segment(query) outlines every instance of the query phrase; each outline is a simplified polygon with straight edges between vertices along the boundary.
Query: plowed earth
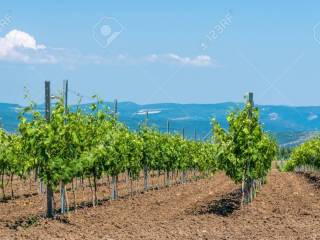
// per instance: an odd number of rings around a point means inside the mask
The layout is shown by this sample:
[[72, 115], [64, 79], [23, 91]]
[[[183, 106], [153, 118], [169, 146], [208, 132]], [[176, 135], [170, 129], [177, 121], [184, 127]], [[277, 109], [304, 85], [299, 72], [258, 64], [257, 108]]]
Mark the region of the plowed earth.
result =
[[209, 178], [184, 184], [136, 195], [132, 198], [127, 197], [111, 202], [107, 200], [95, 207], [86, 207], [70, 212], [68, 217], [59, 217], [51, 221], [40, 216], [44, 211], [44, 198], [43, 194], [26, 195], [19, 198], [0, 203], [0, 239], [110, 239], [249, 239], [320, 239], [320, 192], [318, 188], [318, 178], [310, 174], [282, 173], [275, 169], [269, 174], [267, 183], [258, 194], [253, 203], [240, 209], [240, 188], [221, 172]]

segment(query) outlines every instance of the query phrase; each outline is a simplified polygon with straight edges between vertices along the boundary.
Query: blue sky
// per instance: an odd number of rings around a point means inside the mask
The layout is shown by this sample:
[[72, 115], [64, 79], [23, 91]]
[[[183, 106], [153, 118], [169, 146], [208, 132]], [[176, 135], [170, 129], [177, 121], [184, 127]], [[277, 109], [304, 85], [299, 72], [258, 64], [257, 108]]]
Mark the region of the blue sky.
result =
[[42, 103], [43, 97], [44, 79], [52, 82], [54, 92], [58, 92], [62, 85], [63, 79], [69, 79], [71, 101], [75, 102], [77, 92], [84, 96], [83, 101], [90, 101], [87, 97], [96, 94], [108, 102], [116, 98], [120, 101], [133, 101], [139, 103], [172, 102], [187, 103], [212, 103], [230, 101], [242, 101], [244, 93], [252, 90], [255, 94], [255, 102], [261, 104], [308, 105], [320, 105], [320, 60], [320, 1], [264, 1], [191, 1], [128, 1], [3, 1], [0, 7], [0, 69], [1, 75], [0, 102], [24, 103], [24, 86], [28, 89], [33, 100]]

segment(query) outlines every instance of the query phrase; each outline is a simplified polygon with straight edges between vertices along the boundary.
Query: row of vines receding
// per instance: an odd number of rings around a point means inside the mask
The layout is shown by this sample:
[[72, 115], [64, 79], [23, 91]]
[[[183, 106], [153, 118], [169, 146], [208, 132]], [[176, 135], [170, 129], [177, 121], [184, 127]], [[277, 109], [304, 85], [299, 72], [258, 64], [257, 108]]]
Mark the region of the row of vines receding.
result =
[[[164, 173], [165, 186], [170, 186], [170, 173], [177, 175], [180, 183], [186, 183], [187, 175], [190, 171], [201, 173], [201, 176], [208, 176], [221, 169], [237, 183], [242, 182], [243, 202], [247, 203], [251, 201], [262, 183], [264, 183], [272, 162], [277, 152], [277, 146], [274, 140], [264, 132], [259, 122], [258, 111], [251, 103], [246, 104], [243, 110], [230, 113], [227, 118], [229, 125], [228, 130], [224, 130], [217, 122], [213, 121], [214, 135], [209, 141], [201, 141], [189, 140], [178, 134], [162, 133], [155, 128], [143, 123], [137, 131], [129, 130], [127, 126], [117, 120], [117, 115], [99, 102], [91, 105], [90, 109], [77, 108], [72, 110], [66, 107], [62, 97], [54, 104], [49, 121], [44, 117], [42, 113], [32, 106], [25, 108], [21, 114], [19, 127], [16, 134], [10, 134], [1, 129], [0, 134], [0, 150], [1, 184], [2, 192], [5, 199], [5, 177], [12, 180], [15, 175], [23, 179], [32, 175], [50, 190], [54, 192], [60, 189], [62, 213], [68, 210], [70, 204], [66, 200], [66, 186], [70, 184], [74, 185], [74, 181], [89, 179], [92, 196], [92, 204], [96, 205], [98, 201], [97, 192], [97, 182], [105, 176], [112, 177], [112, 200], [117, 198], [117, 183], [119, 174], [125, 174], [131, 183], [139, 178], [142, 172], [144, 173], [144, 191], [149, 189], [149, 176], [151, 172]], [[53, 205], [53, 209], [48, 208], [47, 216], [53, 216], [55, 209]]]

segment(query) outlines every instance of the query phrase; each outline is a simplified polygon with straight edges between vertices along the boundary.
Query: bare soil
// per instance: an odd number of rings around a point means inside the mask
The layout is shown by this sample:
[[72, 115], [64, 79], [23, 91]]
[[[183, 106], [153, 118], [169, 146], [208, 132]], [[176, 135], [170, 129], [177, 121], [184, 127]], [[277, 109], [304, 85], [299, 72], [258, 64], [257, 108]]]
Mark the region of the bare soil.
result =
[[20, 197], [0, 203], [0, 239], [110, 239], [249, 239], [320, 239], [320, 191], [317, 184], [318, 179], [303, 174], [287, 173], [281, 173], [275, 169], [269, 173], [268, 180], [252, 203], [240, 210], [240, 186], [236, 185], [222, 173], [217, 173], [212, 177], [193, 182], [152, 191], [136, 195], [132, 198], [125, 196], [115, 201], [104, 200], [99, 206], [82, 208], [53, 220], [48, 220], [42, 216], [45, 210], [45, 199], [43, 194], [20, 195]]

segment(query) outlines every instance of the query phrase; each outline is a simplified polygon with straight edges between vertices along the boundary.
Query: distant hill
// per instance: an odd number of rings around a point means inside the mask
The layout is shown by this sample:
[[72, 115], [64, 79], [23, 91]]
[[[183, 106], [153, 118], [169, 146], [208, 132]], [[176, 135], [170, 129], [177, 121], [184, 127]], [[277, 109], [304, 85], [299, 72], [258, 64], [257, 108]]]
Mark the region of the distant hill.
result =
[[[210, 136], [211, 132], [211, 120], [214, 118], [221, 123], [223, 127], [227, 128], [226, 116], [229, 112], [237, 108], [241, 108], [244, 104], [230, 102], [214, 104], [187, 104], [165, 103], [140, 105], [132, 102], [120, 102], [118, 106], [120, 120], [127, 124], [130, 129], [137, 129], [140, 123], [144, 121], [147, 110], [149, 114], [149, 124], [157, 126], [163, 131], [167, 131], [167, 120], [170, 124], [170, 132], [181, 132], [184, 127], [186, 137], [192, 138], [196, 135], [198, 139], [204, 139]], [[301, 107], [281, 106], [259, 105], [260, 113], [260, 119], [263, 124], [266, 131], [268, 131], [276, 137], [280, 144], [288, 145], [295, 145], [316, 134], [320, 129], [320, 107]], [[18, 114], [21, 107], [16, 104], [0, 103], [0, 117], [3, 127], [8, 131], [13, 132], [17, 129], [18, 121]], [[113, 107], [113, 103], [108, 102], [104, 104], [111, 108]], [[84, 104], [80, 106], [85, 109], [90, 104]], [[40, 104], [39, 108], [44, 108]]]

